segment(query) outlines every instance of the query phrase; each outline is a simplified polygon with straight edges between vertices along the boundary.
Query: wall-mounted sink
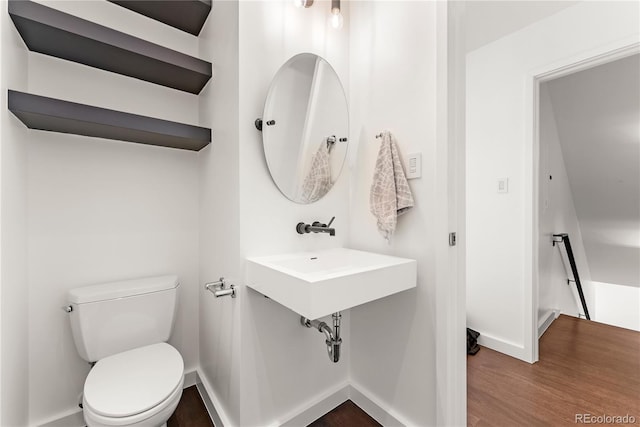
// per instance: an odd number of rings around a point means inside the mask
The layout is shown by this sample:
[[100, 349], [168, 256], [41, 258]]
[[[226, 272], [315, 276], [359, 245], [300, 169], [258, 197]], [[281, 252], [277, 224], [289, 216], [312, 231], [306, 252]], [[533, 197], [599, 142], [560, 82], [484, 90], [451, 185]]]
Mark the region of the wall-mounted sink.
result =
[[247, 286], [257, 291], [301, 315], [310, 319], [315, 319], [412, 288], [416, 286], [417, 264], [415, 260], [343, 248], [247, 258]]

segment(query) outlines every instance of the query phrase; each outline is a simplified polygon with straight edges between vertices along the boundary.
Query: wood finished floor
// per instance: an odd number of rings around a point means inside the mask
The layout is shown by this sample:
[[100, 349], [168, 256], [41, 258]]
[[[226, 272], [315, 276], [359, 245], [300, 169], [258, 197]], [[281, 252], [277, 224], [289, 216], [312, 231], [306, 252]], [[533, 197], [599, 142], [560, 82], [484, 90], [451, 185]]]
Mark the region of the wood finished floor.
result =
[[380, 427], [381, 425], [349, 399], [326, 414], [313, 422], [306, 427]]
[[476, 355], [467, 357], [468, 373], [468, 426], [576, 426], [576, 414], [623, 416], [627, 414], [635, 417], [635, 425], [640, 424], [640, 333], [599, 323], [561, 315], [549, 328], [541, 338], [539, 346], [540, 362], [530, 364], [483, 347]]
[[183, 390], [183, 393], [177, 408], [173, 415], [169, 419], [167, 423], [167, 427], [214, 427], [214, 425], [209, 417], [205, 406], [195, 386], [191, 386]]
[[[204, 404], [195, 386], [184, 389], [180, 402], [176, 410], [167, 423], [167, 427], [215, 427], [209, 417]], [[348, 400], [313, 422], [307, 427], [380, 427], [381, 425], [350, 400]]]

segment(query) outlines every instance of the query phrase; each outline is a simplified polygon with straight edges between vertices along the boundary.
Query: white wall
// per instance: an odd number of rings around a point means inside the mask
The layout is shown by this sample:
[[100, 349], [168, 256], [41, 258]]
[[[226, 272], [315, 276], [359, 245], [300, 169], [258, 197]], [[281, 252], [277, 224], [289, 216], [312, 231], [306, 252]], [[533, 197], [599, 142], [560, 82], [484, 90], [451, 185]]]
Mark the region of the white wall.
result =
[[[24, 77], [21, 90], [191, 123], [198, 121], [213, 128], [213, 144], [198, 154], [82, 137], [25, 130], [5, 109], [2, 122], [2, 229], [3, 329], [10, 314], [24, 317], [23, 328], [2, 336], [2, 347], [16, 345], [2, 355], [3, 425], [32, 425], [73, 412], [88, 367], [75, 353], [66, 317], [61, 310], [67, 288], [126, 277], [175, 272], [182, 277], [180, 316], [171, 342], [182, 351], [187, 369], [197, 366], [225, 424], [246, 426], [279, 425], [350, 381], [361, 391], [408, 425], [434, 425], [437, 409], [435, 342], [437, 324], [436, 289], [436, 240], [446, 237], [446, 229], [437, 223], [434, 205], [438, 203], [436, 152], [436, 4], [432, 2], [355, 2], [344, 8], [345, 27], [337, 31], [328, 26], [329, 2], [318, 1], [311, 9], [296, 9], [290, 0], [278, 2], [216, 2], [199, 44], [164, 32], [168, 27], [137, 20], [110, 3], [60, 2], [56, 7], [126, 30], [137, 31], [178, 48], [212, 60], [216, 76], [199, 97], [39, 55], [18, 50], [24, 61], [15, 71]], [[328, 60], [341, 78], [352, 105], [351, 162], [328, 195], [312, 205], [297, 205], [282, 196], [271, 180], [264, 159], [260, 135], [252, 124], [261, 114], [269, 82], [286, 59], [300, 52], [315, 52]], [[418, 259], [419, 288], [343, 313], [343, 345], [341, 362], [335, 365], [327, 358], [323, 335], [299, 325], [299, 315], [244, 287], [244, 259], [248, 256], [343, 246], [349, 246]], [[388, 127], [396, 133], [403, 153], [419, 151], [423, 154], [423, 178], [412, 183], [417, 206], [402, 219], [391, 247], [384, 243], [368, 210], [368, 193], [378, 144], [373, 135]], [[239, 286], [239, 298], [215, 300], [201, 285], [222, 275]], [[327, 220], [334, 216], [337, 235], [297, 235], [295, 225], [300, 221]], [[5, 122], [14, 122], [24, 148], [17, 162], [6, 154]], [[349, 41], [350, 9], [358, 16]], [[15, 260], [15, 277], [9, 275], [6, 261]], [[19, 303], [6, 307], [5, 294]], [[17, 402], [6, 398], [10, 389]], [[20, 262], [20, 245], [26, 254]]]
[[9, 427], [26, 425], [28, 418], [28, 333], [29, 315], [26, 254], [27, 229], [26, 218], [26, 191], [27, 133], [22, 124], [7, 110], [7, 92], [9, 88], [17, 90], [27, 90], [27, 57], [20, 38], [15, 32], [7, 12], [7, 2], [3, 0], [0, 4], [0, 32], [2, 59], [1, 63], [0, 96], [1, 101], [0, 116], [1, 145], [0, 154], [0, 186], [1, 199], [0, 212], [1, 256], [0, 331], [2, 355], [0, 368], [1, 376], [0, 394], [2, 399], [0, 407], [0, 425]]
[[[216, 72], [220, 79], [219, 96], [214, 95], [215, 83], [206, 103], [213, 125], [215, 141], [209, 153], [203, 152], [201, 223], [203, 251], [201, 271], [211, 276], [231, 274], [247, 256], [345, 245], [415, 258], [419, 261], [420, 288], [343, 313], [343, 355], [339, 364], [332, 364], [327, 358], [323, 338], [316, 332], [300, 327], [298, 315], [242, 286], [237, 300], [213, 300], [205, 294], [201, 303], [201, 359], [204, 375], [229, 422], [245, 426], [277, 424], [285, 421], [349, 381], [393, 415], [411, 425], [435, 424], [436, 414], [435, 332], [436, 326], [435, 287], [435, 245], [427, 243], [442, 235], [445, 246], [446, 230], [434, 226], [435, 182], [436, 120], [435, 3], [351, 3], [345, 11], [345, 28], [338, 32], [326, 26], [328, 4], [318, 3], [309, 9], [295, 9], [289, 1], [279, 3], [243, 2], [239, 4], [239, 58], [232, 56], [233, 36], [219, 39], [204, 32], [221, 64], [238, 60], [239, 81], [233, 80], [233, 65]], [[271, 78], [288, 58], [305, 50], [323, 55], [337, 71], [350, 94], [351, 121], [350, 142], [352, 170], [345, 170], [333, 190], [319, 202], [306, 206], [293, 203], [280, 194], [267, 172], [259, 134], [252, 125], [256, 117], [261, 117], [264, 100]], [[402, 219], [392, 247], [385, 244], [368, 212], [369, 187], [378, 147], [374, 135], [386, 126], [397, 131], [403, 150], [423, 152], [423, 179], [412, 182], [418, 206]], [[324, 220], [336, 215], [337, 236], [295, 234], [294, 227], [298, 221]], [[224, 100], [239, 85], [239, 118]], [[237, 202], [233, 187], [239, 192], [239, 221], [230, 218]], [[221, 24], [221, 35], [236, 32], [232, 24]], [[233, 147], [235, 120], [239, 129], [237, 153]], [[240, 359], [240, 392], [233, 386]], [[237, 232], [240, 236], [239, 258], [235, 253]], [[349, 16], [355, 20], [348, 41]], [[416, 39], [421, 41], [420, 56], [414, 47]], [[213, 237], [217, 244], [204, 243]]]
[[495, 1], [471, 0], [465, 1], [466, 29], [466, 51], [471, 51], [545, 18], [579, 2], [566, 0], [554, 1], [501, 0]]
[[[0, 242], [0, 333], [2, 333], [2, 281], [2, 244]], [[2, 355], [2, 340], [1, 335], [0, 336], [0, 421], [2, 421]], [[2, 180], [2, 151], [0, 145], [0, 200], [1, 201], [2, 189], [1, 190]], [[4, 19], [0, 17], [0, 47], [2, 46], [3, 40], [3, 23]], [[4, 87], [2, 78], [3, 76], [3, 68], [0, 64], [0, 89], [4, 94]], [[2, 209], [0, 201], [0, 241], [2, 241]], [[2, 139], [2, 120], [0, 117], [0, 143]], [[4, 101], [3, 103], [0, 105], [4, 105]]]
[[595, 293], [595, 300], [596, 314], [592, 319], [598, 322], [604, 323], [624, 328], [640, 331], [640, 288], [599, 282], [593, 282]]
[[[344, 314], [343, 356], [339, 364], [332, 364], [327, 356], [323, 336], [300, 325], [298, 315], [244, 286], [244, 259], [248, 256], [345, 245], [347, 235], [348, 213], [348, 172], [344, 173], [326, 197], [313, 205], [299, 205], [288, 200], [279, 191], [270, 177], [264, 157], [261, 135], [253, 125], [255, 118], [261, 117], [269, 84], [277, 71], [291, 56], [303, 52], [317, 53], [329, 61], [344, 81], [348, 81], [348, 30], [336, 31], [327, 26], [329, 5], [321, 2], [308, 9], [296, 9], [291, 1], [276, 2], [214, 2], [214, 10], [202, 34], [201, 54], [213, 57], [215, 76], [211, 86], [202, 93], [200, 105], [202, 122], [212, 126], [214, 143], [199, 154], [201, 188], [200, 195], [200, 281], [204, 283], [223, 275], [238, 287], [238, 299], [217, 299], [202, 290], [200, 297], [200, 361], [203, 380], [223, 421], [229, 425], [258, 426], [281, 423], [296, 415], [328, 391], [346, 384], [349, 362], [349, 314]], [[295, 225], [300, 221], [327, 220], [335, 215], [336, 235], [297, 235]]]
[[197, 167], [195, 153], [122, 143], [33, 132], [29, 142], [28, 188], [28, 253], [30, 304], [29, 329], [29, 367], [30, 419], [33, 424], [77, 409], [77, 396], [81, 391], [90, 366], [77, 355], [67, 317], [59, 308], [66, 304], [65, 295], [67, 290], [74, 287], [129, 278], [168, 274], [178, 274], [181, 283], [176, 321], [170, 342], [183, 354], [186, 372], [194, 370], [197, 364]]
[[[534, 189], [532, 131], [527, 125], [533, 117], [532, 81], [535, 74], [549, 71], [634, 42], [638, 40], [638, 4], [634, 2], [581, 2], [467, 55], [467, 243], [467, 302], [469, 326], [481, 332], [481, 342], [524, 360], [532, 361], [536, 359], [533, 304], [533, 226], [534, 222], [533, 199]], [[496, 181], [503, 177], [509, 177], [509, 194], [497, 194]]]
[[[227, 273], [240, 288], [238, 300], [213, 300], [206, 293], [201, 299], [201, 363], [204, 377], [230, 424], [247, 426], [281, 424], [349, 382], [397, 418], [410, 425], [433, 425], [436, 419], [435, 331], [436, 327], [435, 286], [435, 245], [430, 243], [439, 235], [446, 246], [446, 229], [435, 225], [436, 128], [436, 3], [407, 3], [357, 2], [344, 9], [345, 26], [340, 32], [327, 27], [328, 3], [317, 3], [310, 9], [295, 9], [290, 1], [277, 2], [240, 2], [238, 13], [239, 58], [233, 56], [235, 28], [231, 21], [236, 11], [229, 9], [229, 22], [213, 26], [203, 34], [221, 68], [204, 104], [203, 119], [213, 122], [214, 145], [201, 153], [202, 198], [201, 213], [202, 282]], [[254, 119], [261, 116], [268, 85], [280, 66], [295, 54], [306, 51], [320, 54], [333, 65], [350, 95], [351, 121], [350, 142], [351, 168], [345, 170], [333, 189], [319, 202], [305, 206], [288, 201], [273, 184], [265, 163], [260, 134], [253, 128]], [[299, 315], [243, 286], [242, 280], [235, 280], [235, 271], [243, 271], [246, 256], [315, 249], [345, 245], [419, 259], [419, 288], [343, 313], [343, 355], [338, 365], [329, 361], [322, 336], [299, 325]], [[385, 245], [368, 210], [369, 188], [378, 145], [373, 135], [387, 126], [396, 131], [404, 152], [423, 152], [423, 179], [412, 182], [418, 206], [401, 220], [392, 247]], [[335, 215], [337, 236], [295, 234], [294, 227], [300, 221], [325, 220]], [[224, 98], [233, 95], [236, 85], [239, 89], [238, 117]], [[240, 391], [233, 382], [240, 370]], [[238, 60], [239, 80], [234, 79], [235, 64]], [[234, 125], [239, 127], [238, 141], [234, 141]], [[348, 37], [350, 15], [355, 20]]]
[[569, 182], [556, 125], [556, 121], [553, 107], [546, 84], [542, 84], [540, 88], [540, 170], [538, 186], [539, 192], [539, 247], [538, 258], [539, 266], [538, 311], [539, 315], [556, 310], [575, 317], [583, 310], [578, 305], [566, 280], [574, 276], [565, 269], [562, 258], [565, 251], [562, 245], [552, 246], [553, 234], [568, 233], [588, 307], [591, 316], [594, 317], [596, 310], [591, 283], [591, 276]]
[[[16, 276], [20, 263], [3, 257], [3, 274], [14, 274], [3, 282], [3, 301], [12, 304], [2, 315], [11, 315], [11, 325], [25, 325], [23, 337], [8, 351], [4, 345], [3, 385], [12, 383], [18, 404], [3, 397], [3, 404], [10, 402], [16, 406], [3, 413], [8, 425], [36, 425], [77, 411], [78, 398], [89, 366], [77, 356], [67, 317], [60, 309], [65, 303], [66, 291], [73, 287], [128, 278], [174, 273], [180, 277], [181, 284], [177, 317], [171, 342], [183, 355], [186, 371], [194, 370], [198, 363], [198, 277], [198, 189], [197, 154], [190, 152], [77, 136], [27, 130], [12, 116], [7, 116], [14, 135], [3, 134], [3, 160], [11, 161], [13, 165], [4, 170], [3, 204], [11, 207], [2, 218], [13, 235], [3, 234], [3, 245], [11, 245], [12, 257], [19, 257], [21, 247], [26, 249], [25, 280], [18, 281]], [[10, 87], [32, 93], [188, 123], [198, 123], [198, 100], [196, 96], [149, 83], [34, 53], [29, 54], [11, 22], [5, 29], [25, 60], [12, 63], [13, 72], [21, 74], [25, 84]], [[175, 37], [175, 30], [110, 3], [109, 2], [46, 2], [51, 6], [124, 30], [143, 31], [147, 39], [192, 52], [197, 51], [197, 39]], [[18, 160], [10, 158], [14, 141], [26, 152]], [[3, 65], [10, 61], [3, 46]], [[13, 339], [10, 331], [2, 340]], [[11, 379], [14, 375], [19, 376], [20, 384]]]
[[238, 2], [220, 1], [213, 4], [213, 9], [200, 35], [200, 51], [203, 56], [210, 57], [214, 65], [214, 78], [200, 95], [200, 121], [212, 129], [212, 144], [198, 153], [200, 196], [199, 232], [200, 236], [199, 296], [200, 318], [200, 374], [217, 411], [224, 425], [240, 426], [240, 299], [223, 298], [217, 299], [203, 288], [203, 283], [214, 281], [223, 275], [231, 284], [242, 285], [242, 276], [240, 253], [240, 232], [238, 118], [239, 65], [238, 60]]
[[[436, 269], [443, 266], [436, 265], [436, 238], [446, 242], [446, 231], [439, 228], [434, 205], [438, 202], [436, 184], [436, 2], [374, 2], [350, 2], [351, 28], [350, 80], [351, 136], [350, 160], [352, 171], [350, 199], [351, 218], [349, 230], [350, 247], [417, 259], [418, 265], [418, 283], [417, 288], [351, 309], [351, 380], [354, 386], [369, 396], [398, 419], [409, 425], [434, 425], [436, 421], [436, 363], [434, 350], [438, 323], [436, 316]], [[379, 233], [375, 219], [369, 212], [369, 194], [379, 143], [375, 135], [388, 128], [396, 135], [402, 154], [422, 152], [422, 178], [409, 181], [415, 200], [415, 207], [399, 219], [397, 230], [389, 246]]]
[[[277, 71], [291, 56], [303, 52], [317, 53], [331, 64], [344, 83], [349, 81], [349, 35], [348, 12], [344, 7], [345, 23], [343, 30], [335, 30], [328, 25], [329, 2], [317, 2], [309, 9], [297, 9], [290, 0], [274, 2], [239, 2], [239, 88], [239, 133], [240, 247], [241, 259], [250, 256], [345, 246], [349, 232], [348, 205], [349, 172], [345, 170], [327, 196], [312, 205], [295, 204], [282, 196], [272, 181], [265, 163], [260, 134], [253, 125], [255, 118], [262, 116], [264, 102], [270, 82]], [[327, 355], [323, 337], [317, 332], [300, 326], [298, 315], [251, 290], [243, 288], [237, 302], [241, 304], [242, 327], [241, 376], [242, 400], [240, 426], [260, 426], [283, 422], [329, 391], [343, 385], [347, 377], [351, 347], [348, 312], [343, 314], [343, 354], [339, 364], [332, 364]], [[294, 230], [298, 222], [327, 221], [335, 215], [336, 236], [331, 237], [325, 234], [299, 235]]]

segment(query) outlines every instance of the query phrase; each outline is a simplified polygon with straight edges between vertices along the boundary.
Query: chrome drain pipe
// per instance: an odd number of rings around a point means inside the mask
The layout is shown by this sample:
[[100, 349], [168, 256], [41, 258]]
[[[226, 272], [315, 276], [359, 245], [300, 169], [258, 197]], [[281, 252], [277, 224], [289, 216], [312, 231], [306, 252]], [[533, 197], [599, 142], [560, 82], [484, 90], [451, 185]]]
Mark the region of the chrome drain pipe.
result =
[[302, 325], [308, 328], [314, 328], [325, 335], [325, 342], [327, 346], [327, 352], [330, 359], [336, 364], [340, 358], [340, 349], [342, 341], [340, 334], [340, 330], [341, 316], [340, 311], [332, 314], [333, 322], [333, 330], [324, 322], [317, 320], [311, 320], [301, 315], [300, 321]]

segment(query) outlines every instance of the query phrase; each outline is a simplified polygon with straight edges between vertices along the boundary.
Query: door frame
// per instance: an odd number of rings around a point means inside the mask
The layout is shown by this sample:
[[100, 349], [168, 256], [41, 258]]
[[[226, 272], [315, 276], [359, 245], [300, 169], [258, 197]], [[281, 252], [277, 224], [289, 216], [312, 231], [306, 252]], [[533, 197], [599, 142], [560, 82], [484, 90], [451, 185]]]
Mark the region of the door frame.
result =
[[[436, 198], [438, 202], [435, 208], [437, 221], [436, 264], [436, 349], [436, 426], [458, 426], [467, 424], [466, 357], [466, 318], [465, 201], [465, 80], [466, 73], [465, 60], [466, 54], [464, 32], [464, 2], [436, 2], [437, 23], [436, 62], [437, 86], [436, 102], [437, 106], [436, 137]], [[457, 245], [449, 246], [449, 232], [456, 232]]]
[[540, 150], [539, 130], [540, 122], [540, 108], [539, 101], [540, 85], [545, 82], [633, 55], [640, 53], [640, 43], [636, 37], [630, 37], [602, 47], [565, 58], [559, 61], [547, 64], [533, 70], [526, 76], [525, 111], [525, 153], [533, 160], [525, 162], [525, 194], [527, 194], [525, 212], [525, 227], [528, 231], [525, 235], [525, 298], [529, 300], [525, 305], [525, 320], [529, 320], [525, 326], [525, 342], [530, 342], [530, 362], [539, 361], [538, 315], [539, 265], [538, 253], [539, 247], [538, 241], [539, 229], [539, 196]]

